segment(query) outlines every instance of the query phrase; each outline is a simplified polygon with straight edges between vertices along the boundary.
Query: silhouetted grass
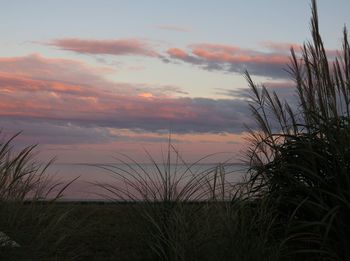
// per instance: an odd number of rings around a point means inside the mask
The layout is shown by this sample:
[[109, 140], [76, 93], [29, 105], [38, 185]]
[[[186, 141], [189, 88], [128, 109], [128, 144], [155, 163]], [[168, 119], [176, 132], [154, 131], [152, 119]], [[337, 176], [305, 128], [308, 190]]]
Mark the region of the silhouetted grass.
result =
[[228, 199], [230, 185], [225, 179], [225, 173], [222, 167], [218, 167], [201, 170], [197, 166], [201, 161], [210, 156], [203, 158], [192, 164], [187, 164], [181, 157], [169, 140], [167, 153], [163, 164], [157, 164], [150, 154], [150, 160], [152, 164], [151, 168], [146, 169], [145, 166], [124, 155], [124, 159], [120, 158], [118, 164], [112, 165], [98, 165], [97, 167], [104, 169], [113, 174], [116, 179], [116, 184], [98, 184], [111, 194], [111, 198], [118, 201], [122, 200], [132, 203], [143, 202], [134, 205], [142, 223], [146, 226], [148, 236], [144, 238], [146, 243], [150, 248], [158, 260], [206, 260], [202, 250], [215, 235], [216, 228], [212, 226], [214, 209], [212, 203], [218, 199], [223, 200]]
[[46, 170], [51, 163], [43, 164], [39, 162], [35, 159], [35, 146], [31, 146], [16, 150], [13, 144], [13, 140], [20, 134], [16, 134], [8, 139], [3, 138], [0, 142], [0, 231], [7, 234], [11, 239], [17, 242], [21, 246], [16, 248], [6, 247], [0, 247], [0, 258], [10, 261], [9, 253], [13, 253], [20, 260], [21, 253], [32, 254], [24, 260], [35, 260], [41, 255], [49, 255], [63, 250], [63, 243], [70, 234], [70, 229], [64, 227], [65, 220], [69, 212], [69, 208], [58, 212], [54, 204], [45, 205], [39, 204], [43, 200], [49, 200], [53, 202], [60, 197], [65, 189], [70, 183], [64, 184], [56, 183], [46, 174]]
[[247, 72], [246, 77], [253, 92], [251, 107], [259, 129], [251, 131], [251, 145], [248, 154], [250, 165], [250, 197], [270, 201], [270, 210], [276, 212], [276, 225], [285, 231], [281, 234], [271, 233], [271, 237], [280, 236], [283, 255], [292, 257], [297, 260], [348, 260], [350, 256], [350, 241], [348, 236], [350, 232], [350, 124], [349, 106], [350, 102], [350, 51], [346, 27], [343, 34], [343, 49], [334, 61], [329, 61], [319, 31], [316, 1], [312, 1], [312, 16], [311, 23], [312, 41], [303, 45], [301, 57], [298, 57], [292, 48], [290, 71], [296, 86], [298, 103], [296, 108], [279, 99], [278, 95], [269, 92], [265, 87], [259, 88], [253, 82]]

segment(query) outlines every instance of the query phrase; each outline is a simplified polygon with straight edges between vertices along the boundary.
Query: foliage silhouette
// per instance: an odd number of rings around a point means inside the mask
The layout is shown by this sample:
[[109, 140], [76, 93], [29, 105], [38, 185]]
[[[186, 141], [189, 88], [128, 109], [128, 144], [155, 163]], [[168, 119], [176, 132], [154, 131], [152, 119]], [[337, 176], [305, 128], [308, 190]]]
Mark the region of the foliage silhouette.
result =
[[300, 56], [292, 49], [289, 70], [296, 86], [298, 102], [297, 106], [281, 101], [276, 93], [270, 93], [265, 86], [260, 87], [255, 84], [247, 72], [246, 77], [252, 92], [252, 101], [250, 105], [259, 130], [250, 130], [250, 146], [247, 155], [250, 164], [249, 197], [271, 201], [270, 206], [277, 210], [276, 220], [278, 225], [283, 227], [284, 238], [281, 247], [286, 255], [301, 258], [320, 260], [348, 260], [350, 256], [350, 241], [347, 236], [350, 232], [350, 163], [350, 116], [349, 112], [350, 100], [350, 51], [346, 27], [344, 28], [342, 50], [333, 61], [329, 61], [319, 30], [316, 1], [313, 0], [311, 25], [312, 41], [304, 44]]

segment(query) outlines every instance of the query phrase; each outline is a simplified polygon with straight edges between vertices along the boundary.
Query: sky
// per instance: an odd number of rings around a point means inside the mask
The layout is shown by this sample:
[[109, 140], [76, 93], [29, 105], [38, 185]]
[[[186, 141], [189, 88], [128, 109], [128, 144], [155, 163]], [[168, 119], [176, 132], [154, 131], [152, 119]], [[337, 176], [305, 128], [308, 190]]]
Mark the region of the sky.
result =
[[[255, 81], [286, 96], [293, 95], [293, 83], [286, 71], [291, 45], [296, 48], [310, 39], [310, 1], [268, 0], [263, 1], [229, 0], [211, 1], [205, 0], [151, 0], [114, 0], [77, 0], [73, 1], [63, 0], [0, 0], [0, 127], [4, 136], [23, 131], [16, 141], [20, 145], [40, 144], [40, 157], [45, 160], [56, 155], [58, 163], [91, 163], [110, 162], [117, 153], [124, 153], [141, 163], [147, 160], [146, 150], [159, 162], [171, 132], [171, 139], [184, 159], [190, 162], [212, 153], [219, 153], [215, 160], [223, 161], [229, 158], [238, 163], [246, 147], [246, 125], [253, 124], [246, 97], [248, 87], [243, 74], [247, 69]], [[343, 26], [350, 23], [350, 0], [319, 0], [318, 5], [321, 32], [327, 50], [332, 51], [340, 49]]]

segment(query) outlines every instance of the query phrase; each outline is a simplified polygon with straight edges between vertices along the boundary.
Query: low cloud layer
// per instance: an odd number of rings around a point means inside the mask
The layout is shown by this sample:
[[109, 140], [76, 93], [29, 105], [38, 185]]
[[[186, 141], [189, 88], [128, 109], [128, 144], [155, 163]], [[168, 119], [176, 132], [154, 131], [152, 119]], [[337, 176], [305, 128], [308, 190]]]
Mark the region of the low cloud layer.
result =
[[[89, 143], [96, 135], [96, 142], [113, 138], [118, 138], [105, 131], [107, 128], [118, 129], [129, 129], [142, 132], [162, 132], [170, 130], [175, 133], [241, 133], [244, 129], [242, 125], [243, 122], [249, 123], [249, 114], [248, 107], [245, 101], [238, 99], [213, 99], [178, 97], [169, 93], [182, 93], [179, 89], [169, 86], [158, 87], [154, 89], [150, 88], [123, 84], [114, 83], [106, 80], [96, 74], [101, 68], [91, 68], [83, 64], [69, 60], [57, 59], [48, 59], [38, 55], [13, 58], [0, 58], [0, 119], [2, 123], [12, 121], [21, 123], [15, 125], [25, 131], [27, 129], [34, 133], [33, 126], [40, 126], [41, 130], [37, 130], [39, 134], [43, 133], [45, 142], [49, 143], [49, 139], [58, 140], [57, 133], [62, 133], [63, 139], [73, 143], [72, 139], [81, 142], [85, 139]], [[64, 73], [60, 68], [66, 68], [67, 64], [72, 68], [69, 72]], [[88, 74], [91, 80], [89, 85], [84, 78]], [[28, 124], [32, 122], [42, 122], [46, 124]], [[30, 64], [36, 65], [34, 70]]]

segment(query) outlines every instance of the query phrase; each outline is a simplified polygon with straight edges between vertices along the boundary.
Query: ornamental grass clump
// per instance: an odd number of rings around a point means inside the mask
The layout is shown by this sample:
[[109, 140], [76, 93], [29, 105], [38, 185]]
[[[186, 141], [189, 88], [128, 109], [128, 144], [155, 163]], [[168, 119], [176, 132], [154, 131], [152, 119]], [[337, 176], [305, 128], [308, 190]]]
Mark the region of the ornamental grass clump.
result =
[[311, 25], [312, 41], [305, 43], [298, 55], [292, 48], [289, 71], [295, 83], [297, 94], [297, 104], [291, 104], [280, 100], [277, 94], [269, 92], [264, 86], [258, 88], [247, 72], [246, 77], [253, 93], [250, 106], [258, 126], [258, 130], [251, 130], [249, 151], [247, 153], [250, 165], [249, 196], [258, 200], [271, 200], [270, 206], [277, 211], [276, 223], [281, 227], [280, 232], [270, 236], [283, 238], [281, 248], [286, 256], [310, 260], [350, 260], [350, 241], [348, 236], [350, 232], [350, 88], [350, 50], [346, 27], [343, 32], [342, 49], [336, 58], [329, 60], [319, 31], [316, 1], [313, 0]]

